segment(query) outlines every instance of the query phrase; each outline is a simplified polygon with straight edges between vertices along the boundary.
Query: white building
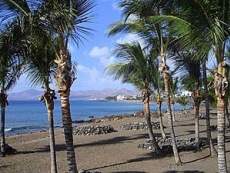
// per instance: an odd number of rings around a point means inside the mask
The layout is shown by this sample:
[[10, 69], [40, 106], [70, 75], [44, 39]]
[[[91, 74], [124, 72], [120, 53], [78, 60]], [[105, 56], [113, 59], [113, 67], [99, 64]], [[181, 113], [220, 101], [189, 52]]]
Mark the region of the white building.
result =
[[125, 100], [126, 98], [126, 96], [124, 95], [118, 95], [117, 98], [118, 101]]

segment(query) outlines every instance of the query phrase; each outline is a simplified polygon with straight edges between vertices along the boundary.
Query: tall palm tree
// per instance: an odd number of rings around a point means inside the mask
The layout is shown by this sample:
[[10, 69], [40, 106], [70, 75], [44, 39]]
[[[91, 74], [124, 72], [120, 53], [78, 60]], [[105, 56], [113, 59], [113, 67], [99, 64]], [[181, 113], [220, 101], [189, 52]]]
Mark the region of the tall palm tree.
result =
[[[171, 134], [173, 151], [176, 164], [179, 165], [181, 164], [181, 160], [179, 154], [176, 143], [176, 139], [173, 122], [173, 117], [171, 104], [172, 96], [171, 83], [170, 81], [171, 77], [170, 73], [169, 68], [166, 63], [166, 58], [169, 54], [169, 42], [172, 38], [172, 36], [167, 34], [171, 32], [166, 32], [167, 28], [165, 28], [165, 23], [152, 23], [151, 16], [161, 15], [165, 11], [170, 11], [171, 5], [171, 1], [151, 0], [123, 0], [120, 2], [120, 6], [123, 12], [124, 17], [122, 21], [114, 24], [111, 28], [109, 34], [112, 35], [121, 32], [132, 32], [137, 34], [146, 41], [146, 45], [157, 51], [160, 58], [160, 67], [159, 69], [163, 77], [164, 84], [165, 88], [165, 92], [167, 97], [167, 103], [169, 116], [168, 121], [169, 121]], [[135, 17], [130, 19], [130, 16]]]
[[115, 79], [120, 79], [124, 82], [127, 82], [132, 84], [138, 88], [141, 92], [143, 97], [144, 111], [148, 128], [149, 137], [153, 144], [156, 152], [159, 153], [160, 149], [154, 135], [151, 122], [150, 100], [151, 92], [151, 83], [153, 83], [153, 76], [156, 70], [157, 70], [155, 64], [154, 65], [154, 60], [151, 54], [147, 54], [144, 50], [142, 50], [141, 46], [138, 42], [133, 44], [119, 44], [115, 52], [117, 58], [123, 59], [121, 63], [116, 63], [109, 66], [108, 69], [109, 74], [113, 75]]
[[55, 92], [55, 91], [50, 88], [50, 83], [53, 81], [55, 73], [55, 62], [54, 64], [55, 57], [55, 53], [53, 48], [52, 47], [52, 40], [51, 36], [46, 33], [41, 29], [37, 27], [32, 30], [32, 32], [33, 36], [28, 55], [30, 57], [26, 57], [26, 61], [27, 65], [26, 67], [27, 71], [27, 74], [33, 86], [34, 85], [38, 85], [44, 88], [44, 93], [41, 98], [41, 101], [45, 104], [47, 111], [49, 128], [50, 146], [51, 169], [51, 173], [57, 173], [57, 166], [56, 155], [55, 144], [54, 121], [54, 99], [56, 99]]
[[0, 33], [0, 97], [1, 117], [1, 126], [0, 130], [1, 136], [1, 140], [0, 151], [2, 156], [5, 156], [5, 128], [5, 120], [6, 108], [8, 105], [7, 92], [11, 89], [12, 89], [18, 79], [20, 75], [21, 69], [21, 62], [20, 62], [18, 57], [16, 53], [13, 49], [12, 35], [10, 33], [2, 32], [4, 33]]
[[214, 77], [215, 81], [214, 84], [215, 92], [217, 99], [217, 108], [218, 144], [218, 168], [219, 172], [224, 173], [228, 172], [227, 171], [225, 144], [225, 100], [228, 83], [226, 76], [226, 67], [227, 65], [224, 56], [226, 42], [229, 38], [229, 27], [228, 27], [230, 19], [230, 4], [228, 0], [204, 0], [196, 1], [198, 0], [184, 1], [176, 0], [174, 1], [177, 6], [177, 10], [173, 16], [169, 13], [165, 16], [159, 16], [158, 19], [161, 18], [160, 21], [165, 20], [165, 22], [170, 23], [170, 28], [178, 34], [178, 38], [184, 42], [184, 46], [194, 46], [198, 47], [197, 53], [200, 55], [196, 57], [203, 57], [208, 54], [211, 49], [213, 50], [218, 64]]
[[55, 76], [58, 89], [58, 92], [60, 95], [62, 116], [66, 146], [68, 167], [68, 171], [74, 173], [78, 172], [77, 167], [74, 148], [73, 142], [72, 121], [70, 107], [70, 99], [69, 101], [70, 91], [71, 87], [76, 77], [73, 68], [72, 69], [71, 55], [68, 49], [70, 41], [71, 39], [77, 44], [82, 41], [82, 38], [84, 38], [84, 35], [89, 33], [90, 29], [83, 25], [91, 20], [91, 13], [94, 6], [93, 1], [89, 0], [80, 0], [76, 1], [72, 0], [67, 1], [53, 0], [49, 0], [45, 1], [41, 8], [40, 7], [41, 22], [44, 27], [53, 34], [57, 41], [57, 47], [55, 47], [56, 55], [55, 63], [57, 64], [56, 77]]

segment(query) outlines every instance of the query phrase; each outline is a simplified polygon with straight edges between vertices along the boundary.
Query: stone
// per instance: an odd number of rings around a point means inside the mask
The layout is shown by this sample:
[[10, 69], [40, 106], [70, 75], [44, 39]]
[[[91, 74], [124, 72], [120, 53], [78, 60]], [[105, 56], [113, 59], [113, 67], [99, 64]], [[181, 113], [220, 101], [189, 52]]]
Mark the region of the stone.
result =
[[[196, 150], [197, 148], [195, 140], [195, 138], [177, 138], [176, 140], [177, 146], [179, 151], [185, 151]], [[159, 147], [164, 151], [162, 152], [168, 151], [172, 151], [172, 141], [170, 137], [164, 139], [160, 137], [156, 137], [156, 139], [158, 142]], [[140, 144], [139, 143], [138, 148], [140, 148], [152, 151], [154, 152], [155, 150], [152, 141], [148, 139], [149, 140], [144, 140], [146, 141], [142, 144]], [[205, 146], [206, 145], [206, 141], [201, 139], [199, 145], [201, 147]]]
[[[145, 122], [135, 122], [133, 123], [128, 123], [121, 126], [121, 129], [126, 130], [143, 130], [148, 128], [147, 123]], [[158, 122], [152, 122], [152, 125], [153, 129], [160, 129], [160, 123]]]
[[83, 126], [77, 127], [73, 129], [73, 134], [76, 135], [88, 135], [86, 136], [93, 135], [97, 135], [106, 134], [114, 132], [116, 132], [116, 130], [110, 125], [104, 125], [98, 126], [100, 125], [95, 126], [91, 125], [92, 126], [88, 125], [90, 126]]

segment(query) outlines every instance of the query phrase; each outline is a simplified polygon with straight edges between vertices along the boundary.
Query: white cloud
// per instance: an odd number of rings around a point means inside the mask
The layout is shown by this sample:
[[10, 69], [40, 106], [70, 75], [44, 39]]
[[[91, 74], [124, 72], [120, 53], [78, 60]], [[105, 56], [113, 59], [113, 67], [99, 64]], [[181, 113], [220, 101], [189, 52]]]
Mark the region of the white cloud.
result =
[[[112, 88], [120, 87], [121, 86], [125, 86], [130, 87], [130, 85], [123, 84], [119, 81], [114, 81], [114, 79], [110, 76], [94, 67], [92, 68], [89, 67], [81, 64], [78, 64], [77, 69], [78, 67], [78, 77], [79, 77], [77, 81], [79, 80], [81, 83], [81, 87], [85, 88], [87, 85], [87, 87], [90, 86], [94, 88], [95, 89]], [[78, 82], [77, 82], [73, 84], [77, 86], [78, 86]]]
[[127, 34], [123, 37], [120, 38], [115, 42], [119, 44], [131, 43], [135, 42], [139, 42], [143, 49], [144, 45], [144, 40], [143, 40], [136, 34], [131, 33]]
[[111, 50], [107, 47], [106, 46], [102, 47], [94, 46], [96, 47], [92, 48], [89, 54], [92, 58], [98, 59], [102, 65], [106, 66], [114, 62], [115, 58], [111, 56]]
[[86, 76], [87, 76], [87, 80], [90, 80], [92, 82], [96, 82], [96, 80], [98, 77], [100, 72], [95, 68], [90, 68], [86, 66], [79, 64], [77, 68], [79, 71], [79, 73], [83, 73], [85, 77]]
[[108, 56], [110, 53], [110, 51], [108, 47], [96, 47], [98, 46], [94, 47], [90, 52], [89, 55], [92, 57], [97, 57], [95, 58], [103, 56]]

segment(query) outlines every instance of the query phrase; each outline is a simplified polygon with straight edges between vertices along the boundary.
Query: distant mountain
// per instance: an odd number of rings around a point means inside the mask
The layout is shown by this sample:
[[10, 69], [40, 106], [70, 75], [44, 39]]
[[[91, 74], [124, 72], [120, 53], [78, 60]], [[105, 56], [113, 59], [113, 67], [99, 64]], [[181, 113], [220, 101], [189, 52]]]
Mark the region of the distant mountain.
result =
[[121, 89], [109, 89], [97, 90], [93, 90], [77, 91], [73, 91], [71, 94], [71, 98], [74, 99], [88, 99], [86, 100], [93, 99], [104, 99], [109, 96], [124, 95], [134, 95], [138, 94], [134, 91], [123, 88]]
[[17, 92], [11, 93], [10, 92], [9, 97], [8, 99], [11, 100], [38, 100], [38, 99], [42, 94], [43, 92], [38, 90], [32, 89], [28, 90], [26, 90], [21, 92]]
[[[104, 99], [109, 96], [124, 95], [136, 95], [137, 93], [137, 92], [123, 88], [121, 89], [112, 89], [94, 90], [71, 91], [71, 99], [75, 100], [84, 99], [82, 100]], [[41, 91], [32, 89], [30, 90], [26, 90], [26, 91], [10, 93], [9, 96], [9, 100], [38, 100], [38, 98], [42, 95], [43, 91]]]

